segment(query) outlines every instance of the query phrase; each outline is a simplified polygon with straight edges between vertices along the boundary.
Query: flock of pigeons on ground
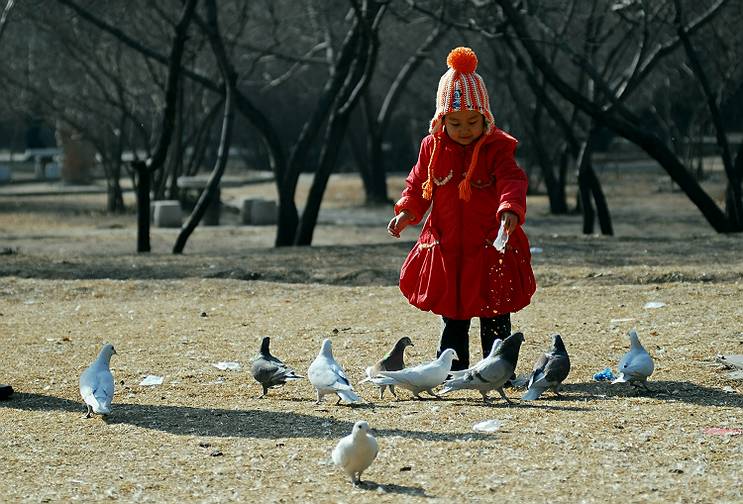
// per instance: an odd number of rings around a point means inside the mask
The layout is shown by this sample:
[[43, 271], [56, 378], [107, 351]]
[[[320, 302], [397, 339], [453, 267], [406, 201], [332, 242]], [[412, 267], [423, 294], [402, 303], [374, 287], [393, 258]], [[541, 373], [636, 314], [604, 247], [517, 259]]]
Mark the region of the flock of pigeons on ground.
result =
[[[496, 340], [488, 356], [467, 370], [451, 371], [452, 362], [458, 358], [454, 349], [446, 349], [433, 361], [412, 367], [404, 367], [404, 350], [413, 344], [409, 337], [401, 337], [386, 355], [374, 365], [365, 369], [366, 378], [359, 383], [369, 382], [379, 387], [381, 400], [387, 387], [397, 399], [395, 387], [407, 389], [420, 400], [422, 391], [436, 398], [455, 391], [468, 389], [477, 390], [486, 404], [490, 402], [489, 392], [496, 390], [507, 403], [512, 403], [503, 390], [515, 375], [520, 348], [525, 339], [521, 332], [517, 332], [503, 340]], [[338, 395], [337, 405], [342, 401], [352, 404], [364, 401], [355, 391], [346, 374], [333, 356], [331, 339], [325, 339], [317, 356], [308, 368], [307, 377], [316, 390], [318, 405], [326, 394]], [[80, 392], [87, 408], [86, 419], [92, 414], [109, 415], [114, 394], [114, 380], [110, 368], [110, 358], [117, 353], [112, 344], [105, 344], [96, 359], [80, 376]], [[354, 424], [352, 433], [340, 440], [332, 452], [333, 462], [344, 470], [355, 486], [361, 483], [361, 473], [370, 466], [378, 452], [378, 445], [366, 421], [359, 421]], [[570, 372], [570, 360], [561, 336], [555, 333], [552, 337], [552, 348], [538, 358], [528, 379], [527, 390], [521, 400], [537, 400], [545, 391], [551, 390], [559, 397], [559, 388]], [[282, 386], [287, 382], [304, 378], [269, 352], [270, 338], [264, 337], [259, 352], [251, 361], [251, 373], [264, 389], [259, 398], [265, 397], [269, 389]], [[630, 349], [619, 361], [618, 376], [612, 383], [626, 382], [649, 391], [646, 380], [654, 371], [654, 361], [640, 343], [637, 333], [634, 329], [629, 332]], [[433, 390], [443, 383], [443, 387], [438, 394]]]

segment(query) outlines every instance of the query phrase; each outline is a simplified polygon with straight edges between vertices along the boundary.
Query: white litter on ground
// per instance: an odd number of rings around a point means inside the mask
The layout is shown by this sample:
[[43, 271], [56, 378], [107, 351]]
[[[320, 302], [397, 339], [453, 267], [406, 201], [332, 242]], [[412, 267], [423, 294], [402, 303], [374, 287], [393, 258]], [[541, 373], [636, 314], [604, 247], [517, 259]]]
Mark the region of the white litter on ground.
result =
[[472, 428], [475, 432], [486, 433], [492, 433], [496, 432], [503, 426], [503, 422], [500, 420], [493, 419], [484, 421], [474, 424]]
[[165, 379], [161, 376], [151, 375], [147, 375], [139, 384], [141, 386], [154, 386], [161, 385]]
[[223, 362], [219, 362], [212, 365], [215, 367], [221, 370], [240, 370], [241, 368], [240, 364], [236, 362], [224, 361]]

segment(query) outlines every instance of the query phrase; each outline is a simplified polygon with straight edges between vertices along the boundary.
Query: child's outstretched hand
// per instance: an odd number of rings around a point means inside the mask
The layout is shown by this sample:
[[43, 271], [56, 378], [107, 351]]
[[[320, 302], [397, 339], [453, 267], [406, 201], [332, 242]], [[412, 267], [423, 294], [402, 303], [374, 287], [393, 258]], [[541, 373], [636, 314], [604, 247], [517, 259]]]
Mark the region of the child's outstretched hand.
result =
[[399, 238], [401, 233], [405, 227], [407, 227], [413, 219], [413, 217], [407, 210], [402, 210], [401, 212], [391, 219], [387, 227], [387, 230], [390, 235], [394, 237]]
[[513, 212], [507, 210], [502, 212], [501, 217], [502, 226], [506, 234], [509, 235], [513, 232], [518, 224], [519, 219], [517, 215]]

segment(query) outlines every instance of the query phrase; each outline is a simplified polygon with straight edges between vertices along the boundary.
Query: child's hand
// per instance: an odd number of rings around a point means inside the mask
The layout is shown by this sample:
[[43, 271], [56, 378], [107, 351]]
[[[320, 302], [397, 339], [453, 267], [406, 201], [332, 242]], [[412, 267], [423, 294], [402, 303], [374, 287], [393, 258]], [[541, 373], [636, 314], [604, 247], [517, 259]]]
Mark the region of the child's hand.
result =
[[502, 225], [506, 234], [509, 235], [513, 232], [518, 224], [519, 220], [517, 215], [513, 212], [509, 211], [503, 211], [501, 215], [501, 219]]
[[398, 214], [392, 218], [387, 227], [387, 230], [390, 235], [394, 237], [399, 238], [401, 233], [404, 228], [408, 226], [413, 219], [413, 217], [407, 210], [403, 210]]

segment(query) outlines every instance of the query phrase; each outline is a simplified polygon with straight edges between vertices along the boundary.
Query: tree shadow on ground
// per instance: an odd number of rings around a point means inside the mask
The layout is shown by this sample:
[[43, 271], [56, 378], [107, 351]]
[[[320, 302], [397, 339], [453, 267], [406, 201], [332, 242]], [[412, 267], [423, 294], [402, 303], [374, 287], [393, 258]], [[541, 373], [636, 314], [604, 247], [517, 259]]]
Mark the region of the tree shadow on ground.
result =
[[[348, 435], [352, 430], [353, 422], [287, 411], [232, 410], [163, 405], [114, 403], [112, 415], [104, 420], [108, 425], [125, 424], [180, 435], [224, 437], [239, 437], [261, 439], [292, 438], [338, 438]], [[86, 410], [82, 402], [51, 396], [31, 393], [16, 392], [9, 400], [0, 402], [0, 408], [34, 411], [59, 411], [83, 414]], [[374, 432], [382, 437], [393, 436], [430, 441], [440, 441], [485, 440], [488, 436], [476, 433], [448, 433], [398, 429], [388, 429], [374, 428]], [[90, 421], [81, 417], [80, 421]]]
[[[587, 382], [563, 384], [561, 393], [565, 392], [564, 400], [601, 400], [628, 397], [647, 397], [653, 399], [706, 406], [743, 408], [743, 395], [727, 392], [722, 390], [689, 382], [666, 380], [657, 381], [648, 381], [649, 392], [625, 383], [612, 385], [607, 382]], [[541, 397], [551, 400], [561, 401], [548, 391]]]

